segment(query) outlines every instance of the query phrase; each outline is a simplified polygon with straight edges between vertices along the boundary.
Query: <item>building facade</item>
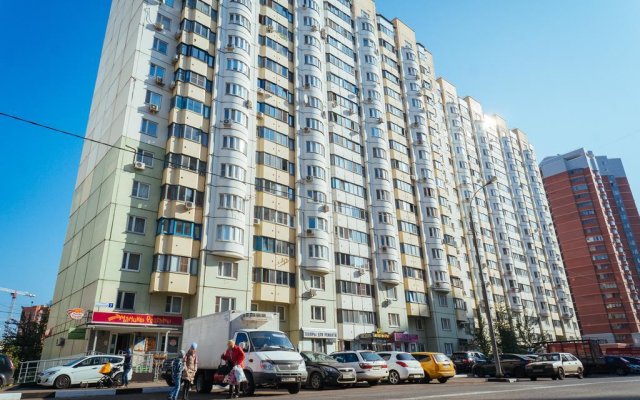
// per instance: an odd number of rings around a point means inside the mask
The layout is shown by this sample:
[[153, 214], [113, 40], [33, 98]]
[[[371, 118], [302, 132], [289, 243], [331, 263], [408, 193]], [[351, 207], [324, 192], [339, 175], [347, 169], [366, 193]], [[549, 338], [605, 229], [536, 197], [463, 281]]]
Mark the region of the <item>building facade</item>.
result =
[[[406, 24], [377, 15], [373, 0], [183, 0], [113, 0], [86, 136], [112, 145], [85, 143], [50, 318], [51, 337], [44, 346], [46, 357], [94, 350], [114, 353], [132, 346], [138, 351], [177, 351], [182, 319], [231, 309], [279, 312], [282, 328], [299, 348], [325, 351], [361, 348], [454, 351], [472, 346], [481, 292], [472, 246], [470, 216], [474, 219], [494, 313], [527, 322], [538, 335], [573, 338], [579, 335], [553, 230], [533, 150], [523, 132], [509, 129], [503, 119], [485, 116], [475, 99], [458, 97], [455, 86], [436, 78], [432, 56]], [[487, 179], [499, 179], [469, 205], [468, 197]], [[63, 340], [71, 327], [87, 330], [84, 340]], [[77, 320], [70, 319], [66, 311], [77, 307], [87, 311]]]
[[545, 158], [540, 166], [563, 256], [569, 278], [582, 335], [610, 343], [640, 343], [640, 300], [638, 292], [640, 264], [638, 246], [640, 238], [640, 218], [621, 160], [598, 156], [582, 148], [563, 155]]

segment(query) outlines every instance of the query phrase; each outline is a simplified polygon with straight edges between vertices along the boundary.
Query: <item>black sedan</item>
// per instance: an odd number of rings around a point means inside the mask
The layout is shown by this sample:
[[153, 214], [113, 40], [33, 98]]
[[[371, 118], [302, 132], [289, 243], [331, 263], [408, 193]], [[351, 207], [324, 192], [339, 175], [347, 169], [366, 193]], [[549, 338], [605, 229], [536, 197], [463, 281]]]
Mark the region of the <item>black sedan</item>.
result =
[[325, 354], [307, 351], [300, 352], [305, 362], [308, 375], [306, 385], [315, 390], [319, 390], [326, 386], [348, 386], [357, 383], [357, 378], [355, 370], [350, 366], [341, 363], [330, 357]]
[[[532, 358], [526, 355], [514, 354], [501, 354], [500, 357], [502, 371], [504, 376], [509, 377], [515, 377], [520, 378], [525, 377], [526, 374], [525, 369], [526, 365], [534, 361]], [[474, 374], [479, 377], [483, 377], [487, 375], [491, 376], [495, 376], [496, 372], [496, 366], [494, 360], [485, 364], [475, 366], [473, 370]]]

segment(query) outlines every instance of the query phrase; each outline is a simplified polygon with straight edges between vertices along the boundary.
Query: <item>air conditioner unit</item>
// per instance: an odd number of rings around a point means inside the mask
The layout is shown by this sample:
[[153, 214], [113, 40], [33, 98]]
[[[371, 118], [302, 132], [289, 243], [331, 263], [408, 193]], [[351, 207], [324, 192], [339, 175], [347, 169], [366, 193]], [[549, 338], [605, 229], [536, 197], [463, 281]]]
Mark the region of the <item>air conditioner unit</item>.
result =
[[305, 83], [303, 86], [305, 89], [309, 89], [311, 86], [309, 83]]
[[308, 127], [304, 127], [303, 130], [303, 132], [308, 133], [310, 132], [310, 128]]
[[180, 39], [182, 35], [182, 30], [181, 32], [180, 30], [176, 32], [174, 36], [175, 38], [175, 39], [179, 40]]
[[154, 25], [154, 26], [157, 31], [161, 31], [164, 30], [164, 25], [162, 23], [158, 22], [157, 21]]
[[411, 126], [415, 128], [419, 127], [419, 123], [417, 122], [413, 122]]
[[173, 59], [173, 63], [177, 63], [178, 62], [180, 58], [178, 54], [174, 55]]
[[309, 289], [309, 296], [311, 297], [315, 297], [317, 294], [317, 290], [312, 288], [313, 289]]
[[330, 207], [327, 205], [323, 205], [320, 207], [320, 211], [323, 212], [328, 212], [330, 211]]
[[226, 127], [231, 127], [232, 125], [232, 124], [231, 120], [227, 119], [226, 119], [223, 121], [223, 125]]
[[256, 113], [256, 118], [258, 119], [262, 119], [264, 118], [264, 114], [263, 112], [260, 112]]
[[368, 103], [369, 104], [373, 103], [373, 98], [369, 97], [366, 99], [367, 104]]
[[266, 30], [266, 31], [270, 33], [274, 31], [274, 29], [272, 25], [267, 25]]
[[417, 180], [417, 176], [415, 175], [411, 175], [410, 177], [412, 181], [416, 181]]
[[164, 85], [164, 80], [162, 76], [156, 76], [155, 79], [156, 84], [160, 85]]
[[170, 84], [170, 88], [173, 89], [175, 88], [177, 84], [176, 81], [172, 81]]
[[312, 25], [311, 27], [311, 31], [314, 32], [318, 31], [318, 26], [316, 25]]
[[134, 164], [134, 169], [139, 170], [145, 170], [145, 163], [141, 161], [135, 161]]
[[377, 123], [381, 124], [382, 122], [383, 124], [383, 117], [382, 119], [381, 117], [377, 119]]
[[235, 50], [235, 46], [233, 44], [229, 44], [226, 46], [226, 50], [229, 51], [233, 51]]
[[327, 35], [326, 32], [326, 31], [324, 28], [320, 30], [320, 35], [322, 39], [325, 39]]
[[244, 106], [249, 109], [252, 107], [252, 103], [251, 100], [247, 100], [244, 102]]
[[153, 113], [157, 113], [159, 110], [159, 106], [155, 104], [149, 104], [149, 111]]
[[361, 267], [357, 269], [357, 270], [360, 275], [364, 275], [366, 273], [366, 269]]
[[386, 246], [382, 246], [381, 249], [383, 252], [387, 252], [388, 251], [388, 247]]
[[194, 202], [190, 201], [186, 201], [184, 204], [185, 208], [188, 209], [193, 209], [195, 206]]
[[261, 221], [260, 218], [254, 218], [253, 220], [253, 224], [256, 225], [260, 224]]
[[310, 236], [314, 236], [314, 230], [312, 229], [306, 229], [306, 234]]
[[439, 288], [442, 286], [441, 282], [435, 282], [434, 285], [434, 287]]
[[257, 94], [261, 96], [265, 95], [266, 93], [264, 89], [262, 88], [258, 88], [257, 90]]
[[313, 180], [313, 176], [309, 176], [311, 175], [307, 176], [306, 175], [306, 179], [305, 177], [306, 182], [312, 182]]

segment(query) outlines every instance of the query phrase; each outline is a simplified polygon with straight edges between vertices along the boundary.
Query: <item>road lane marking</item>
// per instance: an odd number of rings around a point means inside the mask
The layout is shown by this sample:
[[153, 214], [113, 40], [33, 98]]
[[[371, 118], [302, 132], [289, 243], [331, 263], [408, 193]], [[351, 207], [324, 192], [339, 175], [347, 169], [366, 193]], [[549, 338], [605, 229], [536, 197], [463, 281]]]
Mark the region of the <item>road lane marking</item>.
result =
[[403, 400], [421, 400], [438, 398], [442, 398], [464, 396], [473, 396], [491, 394], [495, 394], [533, 390], [538, 390], [554, 388], [562, 388], [593, 385], [623, 383], [637, 383], [637, 380], [633, 379], [628, 379], [624, 380], [611, 381], [597, 382], [591, 382], [573, 384], [559, 385], [554, 385], [536, 386], [530, 385], [526, 387], [522, 388], [502, 390], [493, 390], [470, 392], [462, 392], [446, 394], [439, 394], [417, 397], [407, 398], [403, 398]]

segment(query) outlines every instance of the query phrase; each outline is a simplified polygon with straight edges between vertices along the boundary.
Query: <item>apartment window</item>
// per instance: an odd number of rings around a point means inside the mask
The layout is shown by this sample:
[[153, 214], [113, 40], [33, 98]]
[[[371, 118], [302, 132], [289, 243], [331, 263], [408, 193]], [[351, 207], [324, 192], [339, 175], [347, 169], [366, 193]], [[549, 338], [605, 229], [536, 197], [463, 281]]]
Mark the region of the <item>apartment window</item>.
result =
[[241, 181], [244, 181], [246, 172], [243, 168], [237, 165], [231, 164], [221, 164], [220, 172], [220, 176]]
[[234, 136], [223, 136], [222, 147], [226, 149], [236, 150], [246, 155], [246, 148], [247, 146], [246, 141]]
[[161, 40], [157, 38], [154, 38], [153, 43], [152, 49], [159, 52], [163, 54], [167, 54], [168, 47], [168, 43]]
[[115, 308], [121, 310], [133, 310], [135, 302], [135, 293], [133, 292], [117, 291], [117, 297], [116, 301]]
[[237, 211], [244, 212], [244, 199], [237, 195], [223, 193], [219, 195], [219, 204], [218, 208], [225, 209], [232, 209]]
[[157, 123], [144, 118], [143, 118], [141, 123], [140, 132], [146, 135], [154, 137], [157, 137], [157, 133], [158, 125]]
[[221, 297], [217, 296], [216, 298], [215, 305], [215, 312], [222, 312], [231, 310], [235, 310], [235, 304], [236, 300], [235, 298], [227, 297]]
[[282, 322], [286, 322], [286, 308], [283, 306], [275, 306], [275, 312], [279, 314], [279, 321]]
[[129, 215], [128, 218], [127, 228], [127, 232], [132, 233], [141, 234], [145, 234], [145, 232], [146, 218], [139, 217], [137, 216]]
[[445, 354], [448, 355], [452, 355], [453, 353], [453, 344], [451, 343], [445, 343]]
[[328, 220], [324, 219], [325, 218], [313, 217], [308, 217], [308, 221], [307, 225], [308, 229], [315, 229], [324, 231], [328, 231]]
[[451, 322], [449, 318], [441, 318], [441, 326], [442, 330], [451, 330]]
[[420, 331], [424, 329], [423, 327], [423, 323], [422, 319], [418, 318], [414, 318], [416, 330], [418, 330]]
[[178, 296], [167, 296], [165, 306], [165, 312], [167, 313], [171, 313], [180, 314], [182, 311], [182, 297]]
[[400, 325], [400, 315], [395, 313], [389, 313], [388, 315], [389, 325], [392, 327], [399, 327]]
[[320, 245], [316, 245], [310, 244], [308, 247], [308, 251], [310, 259], [311, 258], [317, 258], [319, 259], [328, 260], [328, 247]]
[[152, 78], [156, 77], [160, 78], [164, 78], [166, 70], [162, 67], [152, 63], [150, 63], [150, 65], [149, 76]]
[[443, 307], [448, 307], [448, 303], [446, 295], [440, 294], [438, 296], [438, 301], [440, 306]]
[[133, 271], [139, 271], [140, 268], [141, 254], [124, 251], [123, 256], [121, 268], [122, 270]]
[[172, 30], [171, 29], [171, 19], [168, 17], [162, 14], [158, 13], [157, 15], [156, 22], [162, 24], [164, 29], [168, 31]]
[[162, 99], [162, 95], [159, 94], [155, 92], [148, 90], [146, 91], [145, 100], [145, 104], [155, 105], [159, 108], [161, 105]]
[[238, 275], [238, 263], [228, 262], [218, 262], [218, 269], [217, 276], [220, 277], [230, 278], [237, 279]]
[[149, 199], [150, 187], [150, 185], [148, 184], [137, 181], [134, 180], [132, 188], [132, 191], [131, 196], [134, 197], [147, 200]]
[[228, 59], [227, 62], [227, 66], [226, 68], [227, 70], [239, 72], [249, 76], [249, 66], [245, 63], [239, 60], [235, 59]]
[[306, 144], [306, 151], [309, 153], [314, 153], [324, 155], [325, 151], [324, 147], [321, 143], [313, 141], [307, 141]]
[[325, 322], [326, 320], [326, 308], [321, 306], [311, 306], [311, 320], [314, 321], [321, 322]]
[[247, 126], [247, 115], [244, 113], [238, 110], [229, 108], [225, 108], [224, 111], [224, 120], [228, 120], [230, 122], [235, 122], [240, 124], [244, 126]]
[[248, 90], [243, 86], [238, 84], [232, 83], [226, 83], [225, 90], [226, 94], [241, 97], [239, 98], [246, 99], [248, 96]]
[[310, 287], [314, 289], [325, 290], [325, 279], [323, 276], [317, 275], [310, 275]]
[[235, 242], [236, 243], [243, 244], [244, 238], [244, 230], [240, 228], [234, 226], [228, 225], [218, 225], [216, 229], [216, 240], [221, 241]]

